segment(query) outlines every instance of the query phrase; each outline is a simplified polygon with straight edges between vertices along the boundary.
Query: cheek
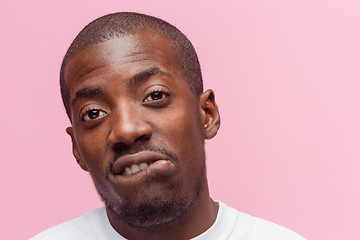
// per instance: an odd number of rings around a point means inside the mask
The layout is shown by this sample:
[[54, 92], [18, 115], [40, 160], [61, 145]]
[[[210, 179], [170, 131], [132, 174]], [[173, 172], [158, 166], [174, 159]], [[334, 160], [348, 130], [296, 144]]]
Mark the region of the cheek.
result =
[[168, 114], [172, 117], [163, 121], [162, 128], [163, 133], [166, 137], [165, 138], [166, 146], [170, 146], [171, 150], [175, 153], [182, 162], [182, 164], [191, 165], [202, 164], [203, 160], [205, 160], [204, 145], [204, 140], [202, 130], [199, 112], [188, 108], [183, 108], [175, 114]]
[[79, 151], [82, 159], [85, 163], [89, 170], [91, 174], [96, 174], [96, 171], [106, 169], [106, 151], [105, 153], [106, 145], [106, 139], [104, 139], [104, 134], [102, 134], [102, 131], [92, 131], [83, 134], [76, 139], [79, 139], [78, 144]]

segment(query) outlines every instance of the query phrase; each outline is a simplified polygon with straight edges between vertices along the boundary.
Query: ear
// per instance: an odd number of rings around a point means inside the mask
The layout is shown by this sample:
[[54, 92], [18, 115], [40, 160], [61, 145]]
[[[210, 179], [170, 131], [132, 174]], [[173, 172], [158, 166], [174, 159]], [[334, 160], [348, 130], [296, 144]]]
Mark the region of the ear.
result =
[[217, 133], [218, 130], [220, 126], [220, 116], [217, 105], [216, 106], [215, 100], [215, 96], [213, 90], [210, 89], [201, 94], [199, 100], [201, 116], [201, 118], [204, 130], [204, 135], [206, 139], [210, 139], [214, 137]]
[[79, 165], [83, 170], [88, 172], [87, 166], [86, 165], [82, 159], [76, 143], [74, 136], [73, 129], [72, 127], [68, 127], [67, 129], [66, 127], [66, 131], [71, 138], [72, 142], [72, 146], [73, 154], [76, 160]]

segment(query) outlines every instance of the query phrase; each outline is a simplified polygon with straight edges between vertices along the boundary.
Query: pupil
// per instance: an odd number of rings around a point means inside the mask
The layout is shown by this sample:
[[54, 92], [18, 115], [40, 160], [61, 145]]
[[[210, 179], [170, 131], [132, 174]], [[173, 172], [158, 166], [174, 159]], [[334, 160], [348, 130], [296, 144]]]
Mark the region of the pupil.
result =
[[97, 110], [93, 110], [89, 112], [89, 117], [92, 119], [97, 117], [99, 113]]
[[154, 100], [158, 100], [162, 98], [162, 93], [160, 92], [155, 92], [151, 94], [152, 99]]

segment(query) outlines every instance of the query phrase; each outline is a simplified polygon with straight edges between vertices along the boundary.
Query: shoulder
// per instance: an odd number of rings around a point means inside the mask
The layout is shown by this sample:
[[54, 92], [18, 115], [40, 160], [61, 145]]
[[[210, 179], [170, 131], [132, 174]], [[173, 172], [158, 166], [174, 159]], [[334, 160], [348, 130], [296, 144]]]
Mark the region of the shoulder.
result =
[[230, 239], [263, 240], [261, 239], [272, 240], [304, 240], [304, 238], [292, 231], [286, 228], [279, 225], [266, 220], [255, 217], [239, 211], [226, 205], [223, 203], [219, 202], [220, 207], [221, 207], [223, 212], [221, 221], [227, 222], [230, 219], [232, 219], [233, 227]]
[[61, 240], [65, 239], [70, 240], [80, 240], [85, 239], [87, 240], [94, 239], [95, 233], [94, 233], [103, 220], [104, 216], [106, 216], [106, 212], [105, 207], [100, 207], [102, 208], [95, 209], [91, 211], [86, 213], [79, 217], [63, 223], [50, 228], [39, 234], [29, 240]]

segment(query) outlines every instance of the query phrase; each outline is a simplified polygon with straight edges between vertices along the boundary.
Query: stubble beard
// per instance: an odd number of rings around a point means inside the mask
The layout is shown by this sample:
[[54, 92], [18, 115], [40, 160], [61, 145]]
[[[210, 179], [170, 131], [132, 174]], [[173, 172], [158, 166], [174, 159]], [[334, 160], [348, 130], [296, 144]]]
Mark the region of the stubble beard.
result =
[[[167, 199], [159, 198], [145, 199], [141, 202], [137, 203], [133, 203], [123, 198], [117, 203], [113, 203], [107, 199], [106, 195], [101, 189], [97, 189], [99, 194], [107, 209], [111, 211], [122, 221], [132, 228], [144, 231], [155, 231], [167, 226], [178, 223], [190, 210], [204, 189], [204, 187], [207, 183], [206, 176], [206, 165], [204, 164], [192, 194], [190, 197], [181, 196], [184, 187], [179, 184], [174, 184], [169, 187], [169, 193]], [[150, 179], [147, 181], [151, 184]]]

